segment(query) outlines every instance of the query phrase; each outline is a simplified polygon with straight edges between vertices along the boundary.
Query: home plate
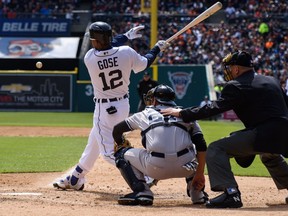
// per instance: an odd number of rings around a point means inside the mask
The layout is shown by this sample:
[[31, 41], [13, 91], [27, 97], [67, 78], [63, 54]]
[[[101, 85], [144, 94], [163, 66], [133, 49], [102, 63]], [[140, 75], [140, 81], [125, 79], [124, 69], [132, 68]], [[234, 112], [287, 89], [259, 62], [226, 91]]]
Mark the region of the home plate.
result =
[[23, 192], [8, 192], [6, 193], [0, 193], [1, 195], [16, 196], [39, 196], [43, 194], [41, 193], [37, 193]]

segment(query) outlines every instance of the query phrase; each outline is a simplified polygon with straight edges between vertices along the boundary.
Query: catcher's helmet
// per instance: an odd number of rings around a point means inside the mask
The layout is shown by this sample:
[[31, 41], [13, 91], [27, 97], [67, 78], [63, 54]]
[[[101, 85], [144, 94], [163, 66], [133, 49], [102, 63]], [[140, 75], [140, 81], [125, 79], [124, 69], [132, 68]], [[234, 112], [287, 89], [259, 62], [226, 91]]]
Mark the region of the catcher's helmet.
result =
[[153, 96], [157, 102], [164, 105], [173, 106], [177, 106], [175, 102], [174, 101], [176, 97], [175, 94], [174, 90], [170, 87], [166, 85], [161, 84], [157, 86], [149, 91], [148, 92], [145, 101], [148, 101], [152, 99]]
[[95, 40], [95, 39], [99, 41], [100, 43], [105, 44], [110, 44], [112, 40], [112, 29], [110, 25], [105, 22], [99, 21], [92, 23], [89, 27], [89, 34], [90, 40]]

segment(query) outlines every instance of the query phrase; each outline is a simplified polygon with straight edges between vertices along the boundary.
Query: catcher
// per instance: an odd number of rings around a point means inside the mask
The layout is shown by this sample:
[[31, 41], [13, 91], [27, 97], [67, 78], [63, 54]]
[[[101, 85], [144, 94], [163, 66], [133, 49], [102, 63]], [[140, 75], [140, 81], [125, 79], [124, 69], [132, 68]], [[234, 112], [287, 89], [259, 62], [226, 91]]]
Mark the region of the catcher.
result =
[[[175, 92], [169, 86], [163, 85], [159, 85], [149, 91], [145, 97], [146, 108], [141, 112], [136, 113], [114, 126], [113, 133], [113, 137], [115, 141], [115, 162], [123, 177], [133, 192], [123, 196], [119, 197], [118, 202], [121, 205], [141, 205], [145, 206], [153, 204], [153, 193], [144, 179], [145, 175], [158, 180], [162, 180], [172, 178], [179, 178], [186, 177], [187, 187], [187, 193], [194, 204], [204, 204], [208, 199], [208, 195], [204, 192], [205, 180], [204, 174], [206, 145], [201, 129], [197, 122], [186, 124], [181, 119], [170, 116], [164, 116], [160, 113], [160, 109], [177, 106], [175, 102]], [[123, 133], [134, 130], [140, 128], [143, 148], [133, 148], [128, 140], [124, 137]]]

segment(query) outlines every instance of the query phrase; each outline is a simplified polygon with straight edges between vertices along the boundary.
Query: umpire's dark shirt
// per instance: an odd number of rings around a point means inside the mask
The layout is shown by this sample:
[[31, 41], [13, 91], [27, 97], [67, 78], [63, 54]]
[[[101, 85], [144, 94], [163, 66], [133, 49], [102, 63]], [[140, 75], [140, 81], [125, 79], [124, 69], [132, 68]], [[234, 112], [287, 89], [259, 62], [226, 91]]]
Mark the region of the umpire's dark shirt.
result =
[[148, 91], [153, 88], [157, 86], [158, 84], [158, 82], [150, 78], [146, 81], [143, 79], [138, 83], [137, 88], [138, 93], [140, 98], [141, 98], [142, 102], [143, 103], [144, 103], [144, 99], [143, 96], [145, 93], [146, 95]]
[[278, 80], [270, 76], [256, 75], [254, 71], [252, 70], [241, 75], [234, 80], [228, 82], [224, 87], [218, 100], [214, 101], [209, 105], [205, 105], [204, 107], [195, 107], [184, 109], [180, 112], [184, 122], [188, 122], [209, 117], [232, 109], [243, 123], [247, 129], [257, 129], [257, 136], [254, 147], [256, 151], [275, 153], [280, 153], [288, 156], [288, 99], [281, 87]]

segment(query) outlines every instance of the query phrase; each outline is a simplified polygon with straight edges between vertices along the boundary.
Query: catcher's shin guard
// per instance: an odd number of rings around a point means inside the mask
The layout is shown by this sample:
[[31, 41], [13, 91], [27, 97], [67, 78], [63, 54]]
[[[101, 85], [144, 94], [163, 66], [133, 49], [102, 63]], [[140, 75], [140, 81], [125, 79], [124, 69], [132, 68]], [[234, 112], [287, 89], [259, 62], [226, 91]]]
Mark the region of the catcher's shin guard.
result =
[[136, 177], [130, 164], [124, 157], [124, 153], [130, 148], [121, 148], [115, 155], [115, 160], [116, 166], [120, 171], [123, 177], [129, 186], [133, 191], [134, 192], [140, 192], [145, 190], [145, 186], [143, 182], [142, 182]]

